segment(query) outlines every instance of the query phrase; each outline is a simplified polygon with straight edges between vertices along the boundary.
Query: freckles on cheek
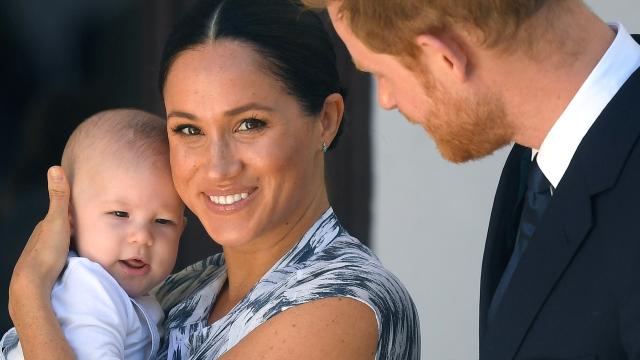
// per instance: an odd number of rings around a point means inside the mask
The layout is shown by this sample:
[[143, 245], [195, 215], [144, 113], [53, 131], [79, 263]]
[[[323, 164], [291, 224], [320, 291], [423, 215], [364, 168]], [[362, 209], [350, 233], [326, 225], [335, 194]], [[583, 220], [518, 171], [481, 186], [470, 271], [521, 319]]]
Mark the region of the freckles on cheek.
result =
[[195, 170], [196, 166], [195, 162], [189, 160], [188, 154], [184, 153], [180, 153], [176, 151], [171, 153], [171, 166], [173, 181], [177, 191], [181, 197], [184, 197], [184, 191], [183, 191], [186, 187], [186, 183], [189, 178], [189, 174]]
[[306, 162], [304, 158], [305, 149], [298, 147], [286, 148], [282, 148], [278, 151], [266, 156], [262, 164], [267, 169], [272, 173], [276, 174], [276, 177], [281, 177], [287, 174], [299, 174]]

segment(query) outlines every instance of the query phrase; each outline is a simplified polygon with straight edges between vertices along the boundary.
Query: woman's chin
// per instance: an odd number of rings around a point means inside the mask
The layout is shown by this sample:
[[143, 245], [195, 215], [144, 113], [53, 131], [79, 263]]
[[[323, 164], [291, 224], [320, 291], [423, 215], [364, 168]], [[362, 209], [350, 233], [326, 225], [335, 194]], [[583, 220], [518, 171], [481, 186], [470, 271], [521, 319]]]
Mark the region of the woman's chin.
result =
[[242, 229], [223, 229], [219, 226], [213, 225], [212, 224], [211, 229], [205, 225], [205, 228], [210, 237], [218, 244], [224, 248], [235, 248], [244, 246], [249, 243], [255, 237], [246, 231], [246, 228]]

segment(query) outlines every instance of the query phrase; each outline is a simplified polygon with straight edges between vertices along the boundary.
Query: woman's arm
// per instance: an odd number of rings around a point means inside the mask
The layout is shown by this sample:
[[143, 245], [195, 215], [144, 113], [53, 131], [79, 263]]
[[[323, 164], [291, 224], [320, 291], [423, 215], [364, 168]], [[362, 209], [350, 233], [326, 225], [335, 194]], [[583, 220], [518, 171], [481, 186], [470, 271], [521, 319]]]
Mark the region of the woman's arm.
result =
[[50, 296], [53, 285], [63, 269], [68, 251], [70, 238], [70, 227], [68, 210], [69, 198], [69, 186], [61, 167], [51, 167], [48, 172], [48, 190], [50, 198], [49, 210], [45, 218], [37, 225], [27, 243], [14, 269], [9, 289], [9, 312], [19, 335], [25, 358], [30, 359], [75, 359], [74, 353], [65, 338], [51, 306]]
[[378, 326], [374, 311], [367, 305], [351, 298], [333, 297], [314, 301], [293, 307], [275, 316], [258, 327], [220, 358], [222, 360], [275, 359], [284, 360], [304, 359], [313, 360], [318, 359], [371, 360], [375, 358], [378, 338]]

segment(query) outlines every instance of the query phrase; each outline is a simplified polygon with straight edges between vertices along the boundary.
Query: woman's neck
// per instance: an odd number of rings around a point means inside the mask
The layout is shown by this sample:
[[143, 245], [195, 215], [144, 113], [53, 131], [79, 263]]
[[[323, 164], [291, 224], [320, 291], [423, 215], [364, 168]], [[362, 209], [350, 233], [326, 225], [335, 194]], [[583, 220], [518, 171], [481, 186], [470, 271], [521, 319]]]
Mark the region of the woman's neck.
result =
[[227, 282], [221, 290], [217, 298], [210, 316], [209, 321], [211, 323], [223, 316], [245, 297], [248, 293], [272, 266], [295, 246], [308, 230], [329, 207], [326, 190], [315, 197], [307, 207], [289, 224], [284, 224], [259, 239], [256, 239], [249, 244], [241, 247], [233, 248], [225, 247], [223, 251], [227, 268]]

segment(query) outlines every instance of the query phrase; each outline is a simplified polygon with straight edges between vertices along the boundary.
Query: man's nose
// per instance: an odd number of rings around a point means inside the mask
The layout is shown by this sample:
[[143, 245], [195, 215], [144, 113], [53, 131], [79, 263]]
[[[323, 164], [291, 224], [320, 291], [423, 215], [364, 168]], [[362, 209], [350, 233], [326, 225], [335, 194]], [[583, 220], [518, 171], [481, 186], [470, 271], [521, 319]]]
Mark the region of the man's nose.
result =
[[386, 80], [378, 78], [377, 81], [377, 96], [379, 105], [383, 108], [387, 110], [391, 110], [396, 108], [396, 100]]

